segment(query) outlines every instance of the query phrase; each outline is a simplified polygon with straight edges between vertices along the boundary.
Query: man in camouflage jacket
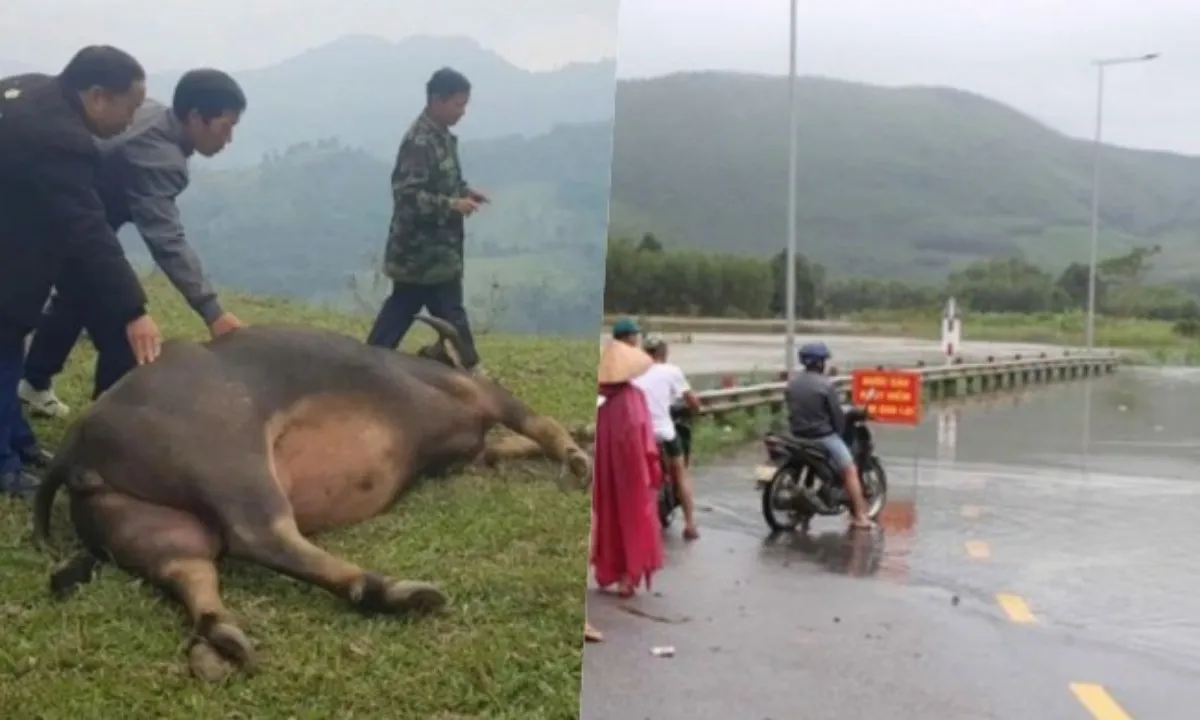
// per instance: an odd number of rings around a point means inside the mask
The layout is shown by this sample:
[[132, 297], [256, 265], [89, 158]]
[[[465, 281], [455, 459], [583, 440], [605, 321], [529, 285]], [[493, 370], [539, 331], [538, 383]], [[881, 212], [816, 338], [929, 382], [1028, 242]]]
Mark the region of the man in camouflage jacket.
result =
[[368, 336], [368, 345], [396, 348], [423, 307], [431, 314], [450, 323], [458, 330], [463, 352], [462, 362], [468, 369], [475, 369], [479, 361], [464, 305], [464, 220], [489, 199], [466, 185], [458, 157], [457, 139], [449, 130], [464, 114], [470, 94], [469, 80], [449, 67], [434, 72], [427, 84], [427, 105], [402, 139], [392, 177], [394, 208], [385, 255], [385, 272], [393, 283], [393, 290], [383, 305]]

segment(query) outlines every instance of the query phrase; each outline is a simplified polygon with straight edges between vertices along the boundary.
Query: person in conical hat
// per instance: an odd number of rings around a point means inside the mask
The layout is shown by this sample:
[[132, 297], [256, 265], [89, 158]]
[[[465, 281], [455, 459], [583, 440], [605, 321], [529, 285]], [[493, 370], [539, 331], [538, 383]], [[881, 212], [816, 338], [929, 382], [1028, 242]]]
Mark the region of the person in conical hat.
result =
[[[610, 385], [628, 383], [651, 368], [653, 364], [652, 357], [636, 345], [630, 345], [623, 335], [620, 339], [616, 338], [606, 344], [601, 353], [598, 368], [598, 384], [603, 385]], [[614, 325], [614, 333], [625, 325]], [[636, 344], [637, 333], [635, 329], [632, 335]]]
[[597, 584], [603, 589], [617, 584], [617, 594], [629, 598], [643, 582], [649, 589], [652, 576], [663, 564], [662, 538], [656, 508], [656, 496], [662, 477], [658, 448], [644, 396], [631, 381], [653, 366], [653, 359], [638, 347], [639, 327], [632, 320], [622, 319], [613, 324], [613, 338], [602, 351], [598, 369], [598, 391], [602, 400], [597, 411], [594, 464], [591, 560]]
[[[600, 363], [595, 375], [601, 390], [596, 405], [596, 431], [600, 432], [600, 410], [610, 394], [648, 370], [653, 364], [653, 359], [637, 347], [637, 337], [641, 332], [634, 320], [623, 318], [612, 324], [612, 339], [600, 352]], [[600, 503], [594, 493], [592, 498], [593, 518], [593, 554], [598, 546], [608, 547], [614, 530], [620, 535], [619, 523], [615, 530], [610, 517], [605, 513], [606, 530], [598, 535], [594, 532], [598, 523], [597, 508], [612, 508], [612, 503], [603, 502], [608, 498], [602, 498]], [[583, 625], [583, 638], [588, 642], [604, 642], [604, 635], [585, 619]], [[618, 592], [632, 594], [632, 587], [627, 584]], [[607, 568], [612, 564], [607, 557], [601, 559], [601, 565]], [[599, 574], [607, 579], [612, 576], [612, 571], [606, 571]], [[606, 419], [612, 411], [605, 412]], [[606, 491], [611, 485], [605, 484]]]

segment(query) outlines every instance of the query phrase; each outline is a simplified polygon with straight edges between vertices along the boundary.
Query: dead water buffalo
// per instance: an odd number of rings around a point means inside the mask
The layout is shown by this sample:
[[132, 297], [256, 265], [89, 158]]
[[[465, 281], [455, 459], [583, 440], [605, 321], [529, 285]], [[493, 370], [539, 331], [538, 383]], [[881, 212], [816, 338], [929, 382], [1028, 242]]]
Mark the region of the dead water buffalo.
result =
[[[496, 383], [464, 372], [458, 364], [457, 339], [449, 325], [423, 318], [439, 331], [439, 341], [416, 356], [366, 346], [352, 337], [316, 329], [252, 326], [207, 343], [169, 342], [158, 360], [131, 373], [88, 408], [69, 430], [34, 500], [34, 541], [41, 547], [46, 541], [54, 496], [61, 486], [69, 493], [71, 522], [84, 550], [53, 575], [50, 588], [60, 596], [88, 578], [106, 560], [171, 592], [183, 603], [195, 627], [188, 661], [199, 678], [218, 679], [234, 667], [253, 668], [253, 647], [220, 597], [216, 561], [226, 555], [250, 561], [339, 595], [364, 612], [401, 613], [438, 611], [447, 600], [437, 586], [389, 578], [324, 551], [306, 538], [320, 531], [361, 522], [381, 513], [419, 476], [468, 463], [545, 453], [585, 479], [590, 471], [590, 459], [558, 422], [535, 412]], [[516, 432], [503, 437], [484, 437], [498, 423]]]

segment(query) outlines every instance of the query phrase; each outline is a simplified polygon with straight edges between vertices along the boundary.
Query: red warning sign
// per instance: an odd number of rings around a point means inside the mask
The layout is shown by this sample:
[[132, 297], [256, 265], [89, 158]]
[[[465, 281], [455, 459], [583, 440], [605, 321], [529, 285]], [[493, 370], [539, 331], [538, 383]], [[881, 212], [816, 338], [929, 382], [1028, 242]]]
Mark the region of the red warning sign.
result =
[[861, 369], [852, 372], [851, 401], [857, 406], [866, 408], [872, 420], [880, 423], [914, 425], [920, 424], [922, 403], [921, 393], [923, 384], [921, 374], [911, 371], [888, 371]]

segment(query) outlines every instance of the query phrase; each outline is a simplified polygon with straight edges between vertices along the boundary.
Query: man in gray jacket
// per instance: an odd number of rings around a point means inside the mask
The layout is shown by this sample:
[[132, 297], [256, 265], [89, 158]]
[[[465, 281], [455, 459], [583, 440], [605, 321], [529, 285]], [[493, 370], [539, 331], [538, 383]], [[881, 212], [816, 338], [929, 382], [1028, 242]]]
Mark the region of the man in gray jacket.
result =
[[[240, 321], [221, 306], [194, 250], [188, 244], [176, 200], [189, 183], [189, 159], [194, 152], [210, 158], [231, 142], [233, 130], [246, 107], [245, 94], [234, 79], [222, 71], [198, 68], [183, 75], [175, 89], [171, 108], [148, 99], [137, 111], [130, 127], [121, 135], [97, 143], [103, 158], [98, 187], [110, 224], [114, 230], [129, 222], [134, 223], [158, 266], [204, 321], [214, 338], [240, 326]], [[137, 365], [119, 326], [55, 295], [29, 349], [19, 393], [31, 410], [43, 415], [65, 415], [69, 410], [51, 390], [52, 377], [61, 371], [70, 352], [85, 327], [98, 352], [93, 399]], [[56, 286], [87, 281], [68, 267]]]
[[820, 442], [829, 453], [834, 469], [842, 474], [846, 490], [851, 502], [851, 526], [856, 529], [873, 528], [873, 523], [867, 514], [867, 507], [857, 467], [851, 451], [842, 438], [845, 430], [845, 419], [839, 393], [825, 373], [827, 361], [831, 355], [827, 346], [821, 342], [804, 344], [797, 352], [804, 371], [796, 374], [788, 383], [785, 393], [790, 431], [794, 437]]

